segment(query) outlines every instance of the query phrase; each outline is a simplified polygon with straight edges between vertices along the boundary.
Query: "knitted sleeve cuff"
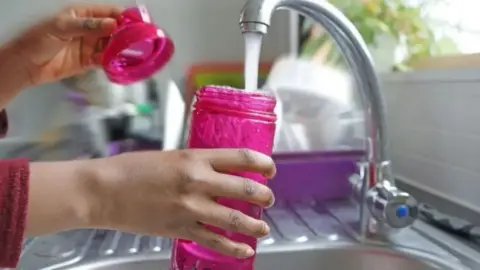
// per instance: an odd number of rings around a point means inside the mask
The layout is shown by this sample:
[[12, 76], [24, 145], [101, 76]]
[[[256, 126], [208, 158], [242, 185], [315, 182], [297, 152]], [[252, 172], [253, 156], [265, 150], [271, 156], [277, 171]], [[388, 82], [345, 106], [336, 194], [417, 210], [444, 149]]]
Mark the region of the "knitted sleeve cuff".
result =
[[0, 267], [14, 268], [18, 262], [21, 254], [25, 228], [26, 224], [26, 218], [28, 201], [29, 181], [29, 164], [27, 159], [14, 159], [12, 160], [0, 160]]

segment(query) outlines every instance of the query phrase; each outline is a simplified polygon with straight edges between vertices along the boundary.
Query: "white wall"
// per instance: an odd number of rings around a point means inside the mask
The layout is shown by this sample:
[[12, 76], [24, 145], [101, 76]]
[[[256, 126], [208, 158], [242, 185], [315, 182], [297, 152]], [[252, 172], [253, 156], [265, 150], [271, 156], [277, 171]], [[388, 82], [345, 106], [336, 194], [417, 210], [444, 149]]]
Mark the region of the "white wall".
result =
[[[176, 43], [176, 53], [168, 69], [176, 81], [181, 81], [185, 71], [192, 63], [206, 61], [243, 61], [243, 41], [238, 24], [239, 14], [245, 0], [141, 0], [140, 2], [147, 5], [155, 21], [169, 33]], [[56, 115], [66, 113], [58, 110], [58, 105], [62, 98], [63, 87], [57, 84], [52, 84], [27, 91], [23, 93], [8, 107], [12, 123], [12, 129], [10, 135], [27, 134], [36, 134], [49, 127], [52, 115]], [[135, 1], [116, 0], [102, 1], [35, 0], [19, 0], [9, 1], [0, 1], [0, 10], [2, 11], [0, 33], [0, 41], [5, 41], [23, 27], [47, 14], [51, 13], [72, 2], [103, 2], [116, 3], [124, 5], [134, 4]], [[274, 16], [273, 23], [268, 35], [265, 39], [262, 54], [262, 60], [270, 60], [288, 51], [289, 43], [289, 31], [288, 14], [284, 11]]]
[[457, 69], [451, 70], [424, 71], [402, 74], [392, 74], [383, 78], [383, 90], [386, 96], [388, 108], [388, 122], [391, 136], [392, 156], [394, 171], [403, 180], [412, 185], [462, 204], [480, 213], [480, 105], [480, 69]]

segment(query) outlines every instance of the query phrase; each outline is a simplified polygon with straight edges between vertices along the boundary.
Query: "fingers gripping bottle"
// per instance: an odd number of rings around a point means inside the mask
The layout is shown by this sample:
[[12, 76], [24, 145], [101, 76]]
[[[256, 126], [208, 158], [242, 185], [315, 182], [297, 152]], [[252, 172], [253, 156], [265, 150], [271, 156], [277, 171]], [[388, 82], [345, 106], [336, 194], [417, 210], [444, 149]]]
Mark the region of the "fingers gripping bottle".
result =
[[[273, 147], [276, 116], [274, 112], [276, 101], [274, 96], [265, 91], [253, 92], [221, 86], [204, 86], [196, 94], [196, 100], [192, 114], [188, 143], [188, 148], [248, 148], [271, 156]], [[170, 270], [189, 270], [193, 269], [204, 270], [253, 270], [254, 257], [243, 259], [226, 256], [193, 242], [175, 238], [174, 243]], [[262, 207], [245, 202], [231, 199], [221, 198], [217, 201], [223, 205], [240, 211], [257, 219], [261, 218]], [[257, 243], [256, 238], [208, 226], [210, 230], [223, 235], [234, 241], [249, 244], [255, 251]], [[266, 178], [261, 174], [245, 172], [238, 172], [234, 174], [266, 184]]]
[[137, 5], [125, 9], [117, 20], [119, 26], [109, 38], [102, 56], [102, 63], [103, 69], [111, 82], [119, 84], [126, 85], [141, 81], [149, 78], [156, 72], [163, 68], [170, 60], [174, 52], [174, 43], [166, 33], [154, 23], [147, 9], [142, 5]]

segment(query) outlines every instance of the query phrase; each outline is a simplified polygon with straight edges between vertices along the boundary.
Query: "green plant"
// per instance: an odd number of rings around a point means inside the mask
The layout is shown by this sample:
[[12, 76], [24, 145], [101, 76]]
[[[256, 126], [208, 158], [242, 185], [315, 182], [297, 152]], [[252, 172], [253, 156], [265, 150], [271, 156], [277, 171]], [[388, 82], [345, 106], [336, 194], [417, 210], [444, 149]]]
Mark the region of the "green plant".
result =
[[[399, 69], [409, 68], [410, 64], [422, 58], [458, 51], [452, 39], [446, 36], [436, 36], [425, 14], [425, 10], [435, 1], [427, 0], [417, 6], [413, 6], [406, 4], [404, 0], [329, 0], [329, 2], [335, 6], [345, 14], [353, 23], [357, 28], [367, 44], [373, 47], [382, 45], [376, 43], [380, 35], [388, 35], [394, 38], [405, 50], [406, 57], [402, 63], [397, 63], [394, 68]], [[322, 34], [314, 36], [307, 41], [302, 48], [302, 55], [307, 56], [311, 56], [320, 48], [324, 46], [331, 46], [332, 40], [324, 31]], [[337, 50], [332, 47], [329, 51], [327, 61], [334, 64], [339, 64], [343, 59]], [[304, 31], [311, 31], [312, 22], [311, 21], [304, 24]]]

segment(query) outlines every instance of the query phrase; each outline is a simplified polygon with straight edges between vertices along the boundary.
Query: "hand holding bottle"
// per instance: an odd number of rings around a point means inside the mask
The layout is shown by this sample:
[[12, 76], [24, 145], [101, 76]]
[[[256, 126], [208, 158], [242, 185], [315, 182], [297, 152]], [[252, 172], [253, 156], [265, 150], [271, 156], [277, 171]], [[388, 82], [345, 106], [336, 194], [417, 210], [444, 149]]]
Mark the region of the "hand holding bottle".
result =
[[[266, 223], [217, 203], [215, 198], [222, 197], [243, 200], [265, 207], [271, 206], [274, 201], [274, 196], [269, 188], [252, 180], [227, 174], [238, 171], [247, 171], [260, 173], [271, 179], [275, 173], [275, 165], [270, 157], [250, 150], [236, 149], [191, 149], [185, 150], [129, 153], [103, 159], [64, 162], [64, 168], [58, 163], [32, 163], [31, 194], [29, 204], [28, 223], [36, 226], [27, 229], [27, 233], [33, 235], [66, 229], [89, 227], [115, 229], [123, 231], [191, 240], [222, 253], [241, 258], [252, 256], [254, 252], [250, 246], [242, 243], [236, 243], [207, 229], [204, 225], [210, 225], [224, 229], [256, 237], [262, 237], [268, 234], [270, 229]], [[59, 214], [53, 211], [69, 214], [64, 219], [58, 220]], [[76, 174], [71, 176], [64, 174], [71, 172]], [[56, 228], [52, 222], [60, 222]], [[43, 231], [40, 224], [46, 224]], [[55, 221], [48, 217], [56, 217]]]

